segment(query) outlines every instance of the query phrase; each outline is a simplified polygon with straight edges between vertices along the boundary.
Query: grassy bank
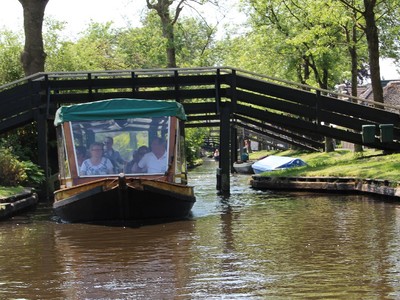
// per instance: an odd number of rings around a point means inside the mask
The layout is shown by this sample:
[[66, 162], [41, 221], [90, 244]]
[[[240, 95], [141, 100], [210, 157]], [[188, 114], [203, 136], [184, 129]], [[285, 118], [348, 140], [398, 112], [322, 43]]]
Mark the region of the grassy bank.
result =
[[308, 166], [264, 173], [266, 176], [303, 176], [318, 177], [322, 176], [345, 177], [352, 177], [366, 179], [383, 179], [393, 181], [400, 181], [400, 154], [384, 155], [382, 151], [374, 150], [367, 150], [360, 154], [355, 154], [354, 152], [346, 150], [337, 150], [331, 153], [307, 152], [289, 150], [287, 151], [265, 151], [255, 152], [250, 154], [250, 159], [255, 160], [267, 155], [275, 155], [297, 157], [303, 159]]
[[0, 198], [6, 198], [22, 192], [24, 191], [24, 188], [19, 186], [17, 187], [8, 187], [0, 186]]

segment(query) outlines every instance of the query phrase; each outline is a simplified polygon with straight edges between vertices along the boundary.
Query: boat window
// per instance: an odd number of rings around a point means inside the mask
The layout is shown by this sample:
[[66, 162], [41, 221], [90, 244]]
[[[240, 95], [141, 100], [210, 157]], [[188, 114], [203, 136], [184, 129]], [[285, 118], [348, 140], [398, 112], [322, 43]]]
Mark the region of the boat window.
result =
[[175, 153], [176, 157], [175, 164], [175, 176], [174, 180], [176, 184], [177, 183], [187, 184], [187, 166], [185, 153], [184, 140], [184, 135], [183, 128], [180, 127], [178, 122], [177, 127], [177, 132], [180, 134], [177, 134], [177, 139], [176, 146], [177, 148]]
[[56, 131], [57, 139], [57, 143], [62, 146], [57, 148], [58, 150], [59, 173], [60, 178], [62, 182], [60, 183], [63, 185], [67, 185], [67, 178], [70, 178], [71, 176], [70, 172], [68, 156], [66, 154], [65, 144], [63, 138], [63, 131], [62, 127], [58, 127]]
[[167, 170], [168, 162], [167, 155], [169, 147], [169, 131], [170, 117], [145, 117], [138, 118], [115, 120], [72, 121], [71, 124], [76, 161], [77, 168], [79, 176], [91, 176], [118, 175], [119, 173], [132, 174], [164, 174]]

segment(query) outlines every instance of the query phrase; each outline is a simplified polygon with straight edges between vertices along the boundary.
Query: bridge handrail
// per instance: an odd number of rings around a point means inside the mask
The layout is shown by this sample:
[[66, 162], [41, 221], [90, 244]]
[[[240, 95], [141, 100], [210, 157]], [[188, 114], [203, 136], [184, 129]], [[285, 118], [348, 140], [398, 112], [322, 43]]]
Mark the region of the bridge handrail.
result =
[[333, 91], [311, 86], [266, 75], [257, 73], [239, 68], [228, 66], [221, 66], [219, 67], [199, 67], [177, 68], [165, 68], [143, 69], [111, 70], [76, 71], [44, 72], [40, 72], [0, 86], [0, 92], [9, 88], [32, 81], [44, 81], [49, 79], [66, 78], [76, 79], [76, 77], [83, 77], [88, 78], [92, 76], [99, 77], [107, 76], [114, 77], [132, 77], [132, 74], [139, 75], [151, 75], [153, 76], [169, 74], [174, 75], [178, 72], [178, 74], [203, 74], [212, 72], [226, 74], [241, 73], [264, 80], [271, 81], [281, 85], [304, 91], [314, 91], [318, 93], [337, 96], [337, 100], [346, 102], [350, 101], [360, 103], [366, 103], [378, 109], [385, 110], [386, 107], [398, 111], [400, 114], [400, 107], [391, 104], [387, 104], [353, 96]]
[[[363, 98], [361, 98], [337, 92], [316, 87], [282, 79], [245, 70], [239, 68], [229, 67], [225, 67], [239, 72], [250, 75], [253, 77], [257, 77], [263, 80], [267, 79], [267, 80], [285, 84], [285, 86], [289, 85], [293, 88], [304, 91], [305, 90], [313, 90], [322, 94], [333, 95], [337, 96], [337, 100], [344, 101], [346, 102], [351, 101], [359, 103], [360, 102], [367, 103], [377, 109], [384, 110], [379, 107], [390, 108], [396, 110], [400, 112], [400, 107], [395, 105], [383, 103]], [[341, 97], [345, 98], [347, 99], [341, 99]]]

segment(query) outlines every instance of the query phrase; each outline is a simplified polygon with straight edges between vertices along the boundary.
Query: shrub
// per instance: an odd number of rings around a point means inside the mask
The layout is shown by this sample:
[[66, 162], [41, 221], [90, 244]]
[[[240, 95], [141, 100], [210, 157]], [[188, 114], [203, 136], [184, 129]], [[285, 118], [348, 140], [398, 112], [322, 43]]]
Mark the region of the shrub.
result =
[[29, 161], [19, 161], [17, 157], [13, 153], [11, 148], [0, 148], [0, 185], [6, 186], [29, 185], [36, 186], [44, 180], [44, 173], [38, 166], [33, 163]]

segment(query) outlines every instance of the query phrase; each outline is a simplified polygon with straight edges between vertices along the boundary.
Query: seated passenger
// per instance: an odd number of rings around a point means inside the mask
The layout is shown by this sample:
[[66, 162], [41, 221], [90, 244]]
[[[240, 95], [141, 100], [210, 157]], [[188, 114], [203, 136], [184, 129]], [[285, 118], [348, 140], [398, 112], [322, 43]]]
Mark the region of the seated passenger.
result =
[[87, 158], [87, 154], [86, 147], [82, 146], [77, 146], [76, 149], [76, 158], [78, 165], [78, 167], [80, 167], [85, 159]]
[[137, 173], [142, 173], [146, 172], [146, 170], [138, 166], [138, 163], [145, 154], [148, 153], [148, 147], [146, 146], [142, 146], [137, 149], [137, 150], [133, 152], [133, 155], [132, 160], [127, 163], [125, 167], [125, 172], [126, 174]]
[[118, 151], [113, 148], [113, 138], [111, 137], [106, 137], [104, 140], [104, 157], [108, 158], [110, 160], [114, 167], [114, 172], [116, 173], [123, 169], [119, 166], [122, 165], [122, 166], [126, 163]]
[[103, 144], [96, 142], [90, 145], [90, 158], [83, 161], [83, 162], [80, 168], [80, 175], [105, 175], [113, 173], [113, 166], [110, 160], [103, 156]]
[[152, 141], [151, 146], [151, 152], [145, 154], [138, 164], [139, 167], [146, 170], [147, 173], [165, 173], [167, 170], [167, 162], [166, 144], [164, 140], [158, 137]]

